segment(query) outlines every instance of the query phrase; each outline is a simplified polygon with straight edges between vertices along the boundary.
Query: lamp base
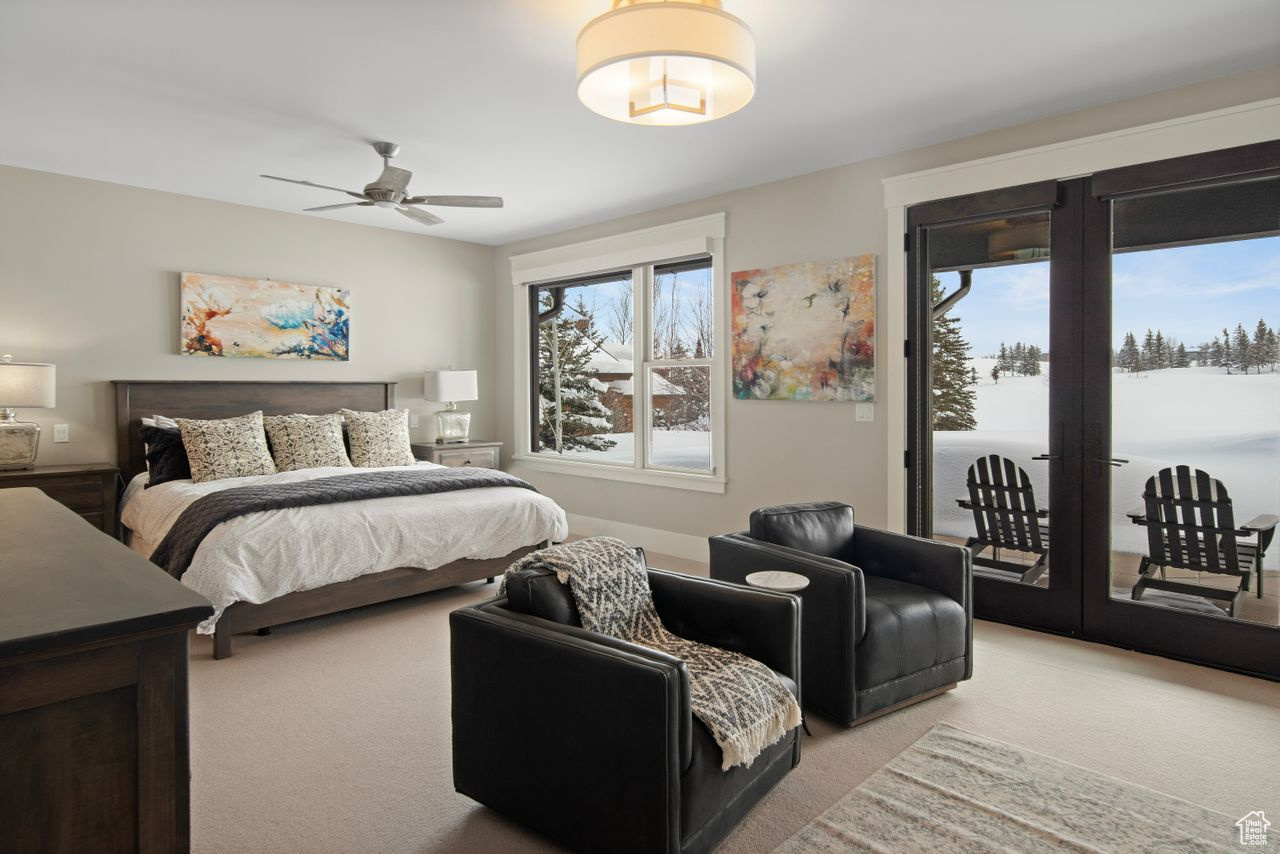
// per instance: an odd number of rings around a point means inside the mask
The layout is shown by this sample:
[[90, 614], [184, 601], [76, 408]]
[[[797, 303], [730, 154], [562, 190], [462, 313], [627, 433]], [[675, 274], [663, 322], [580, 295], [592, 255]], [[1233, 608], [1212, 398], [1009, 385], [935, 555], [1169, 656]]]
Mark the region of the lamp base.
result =
[[38, 447], [40, 428], [36, 423], [18, 421], [10, 419], [0, 418], [0, 471], [33, 469]]
[[437, 444], [446, 444], [467, 443], [469, 436], [469, 429], [471, 413], [454, 409], [447, 409], [434, 413]]

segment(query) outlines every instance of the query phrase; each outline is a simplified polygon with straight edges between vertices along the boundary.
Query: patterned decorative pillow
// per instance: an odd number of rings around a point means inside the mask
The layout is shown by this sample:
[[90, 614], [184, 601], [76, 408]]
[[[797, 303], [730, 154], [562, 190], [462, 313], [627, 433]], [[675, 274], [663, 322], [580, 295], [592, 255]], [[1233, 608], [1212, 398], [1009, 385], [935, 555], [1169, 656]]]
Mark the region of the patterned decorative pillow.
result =
[[339, 412], [345, 420], [349, 436], [351, 463], [358, 467], [408, 466], [417, 464], [410, 445], [407, 410], [389, 410], [377, 412], [358, 412], [344, 409]]
[[210, 420], [176, 419], [188, 457], [193, 482], [197, 483], [228, 478], [272, 474], [277, 470], [267, 446], [261, 410], [246, 415], [228, 419]]
[[144, 423], [139, 432], [145, 444], [145, 457], [149, 474], [145, 488], [175, 480], [192, 478], [187, 456], [180, 431], [147, 424]]
[[273, 457], [278, 471], [286, 471], [324, 467], [350, 467], [351, 463], [344, 446], [341, 420], [337, 414], [321, 415], [296, 414], [284, 416], [267, 416], [263, 418], [263, 423]]

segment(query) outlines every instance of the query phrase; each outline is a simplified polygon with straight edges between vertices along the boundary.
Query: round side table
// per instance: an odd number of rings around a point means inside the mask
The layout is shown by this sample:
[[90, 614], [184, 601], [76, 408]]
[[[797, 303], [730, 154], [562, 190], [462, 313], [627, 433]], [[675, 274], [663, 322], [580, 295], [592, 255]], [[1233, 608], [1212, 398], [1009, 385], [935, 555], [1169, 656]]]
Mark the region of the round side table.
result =
[[800, 574], [786, 571], [761, 571], [748, 574], [745, 578], [746, 583], [750, 586], [782, 592], [797, 592], [806, 588], [810, 584], [809, 579]]

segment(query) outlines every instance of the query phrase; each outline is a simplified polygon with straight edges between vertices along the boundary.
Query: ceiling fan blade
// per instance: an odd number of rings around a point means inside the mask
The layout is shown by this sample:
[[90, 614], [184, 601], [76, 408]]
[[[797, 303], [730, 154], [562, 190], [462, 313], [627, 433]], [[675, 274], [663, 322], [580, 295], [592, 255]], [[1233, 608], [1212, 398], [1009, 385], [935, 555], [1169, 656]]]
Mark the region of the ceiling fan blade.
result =
[[344, 203], [314, 207], [303, 209], [306, 212], [328, 211], [346, 208], [356, 206], [371, 206], [372, 202], [364, 202]]
[[382, 188], [394, 190], [402, 194], [407, 194], [407, 187], [412, 175], [411, 171], [392, 166], [386, 165], [378, 178], [372, 185]]
[[277, 176], [263, 174], [259, 177], [311, 187], [330, 190], [345, 193], [354, 197], [364, 199], [364, 194], [340, 188], [317, 184], [309, 181], [285, 178]]
[[419, 204], [439, 206], [490, 208], [500, 208], [504, 206], [503, 198], [495, 196], [417, 196], [404, 200], [403, 204]]
[[429, 226], [442, 223], [442, 219], [427, 211], [417, 209], [408, 207], [398, 207], [398, 212], [405, 216], [422, 224]]

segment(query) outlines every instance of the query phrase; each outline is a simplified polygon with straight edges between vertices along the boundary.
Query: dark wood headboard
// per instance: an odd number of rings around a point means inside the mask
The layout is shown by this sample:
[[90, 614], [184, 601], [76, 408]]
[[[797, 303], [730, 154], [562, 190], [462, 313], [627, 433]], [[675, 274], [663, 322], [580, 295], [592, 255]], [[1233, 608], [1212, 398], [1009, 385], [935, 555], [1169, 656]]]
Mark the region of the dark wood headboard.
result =
[[117, 381], [115, 385], [118, 465], [126, 482], [146, 468], [143, 443], [140, 436], [141, 418], [159, 414], [172, 417], [212, 419], [232, 417], [259, 410], [268, 415], [293, 414], [328, 414], [343, 408], [368, 411], [394, 408], [395, 382], [223, 381]]

